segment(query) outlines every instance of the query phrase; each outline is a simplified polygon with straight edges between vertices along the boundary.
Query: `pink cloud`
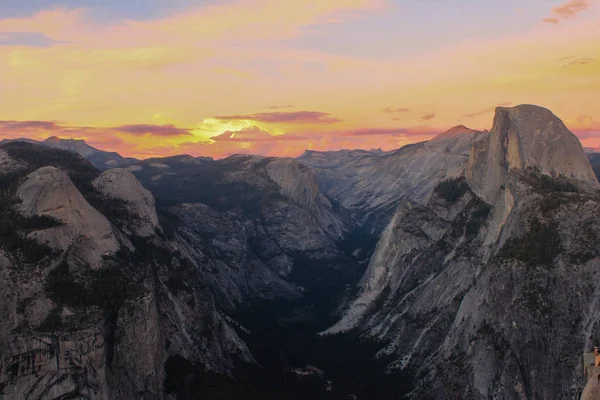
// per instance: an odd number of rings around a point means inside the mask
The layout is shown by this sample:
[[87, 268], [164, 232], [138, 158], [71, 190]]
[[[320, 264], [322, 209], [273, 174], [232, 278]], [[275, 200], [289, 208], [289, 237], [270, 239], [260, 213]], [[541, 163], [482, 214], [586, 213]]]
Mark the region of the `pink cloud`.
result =
[[590, 7], [590, 2], [587, 0], [569, 0], [569, 1], [559, 6], [552, 8], [552, 17], [547, 17], [542, 19], [543, 22], [554, 24], [558, 24], [562, 18], [562, 20], [568, 19], [574, 17], [579, 13], [586, 10]]
[[557, 18], [549, 17], [547, 18], [543, 18], [542, 21], [548, 23], [554, 24], [558, 24], [559, 23], [559, 19]]

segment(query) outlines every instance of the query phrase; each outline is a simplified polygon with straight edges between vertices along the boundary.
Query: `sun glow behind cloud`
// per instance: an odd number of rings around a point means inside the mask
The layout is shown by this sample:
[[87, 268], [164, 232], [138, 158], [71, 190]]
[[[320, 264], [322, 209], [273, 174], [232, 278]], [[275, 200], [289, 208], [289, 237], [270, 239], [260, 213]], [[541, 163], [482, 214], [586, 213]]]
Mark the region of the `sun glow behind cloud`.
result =
[[[505, 15], [507, 30], [475, 40], [468, 35], [453, 43], [439, 26], [435, 4], [415, 6], [403, 1], [335, 0], [305, 1], [245, 0], [199, 7], [189, 6], [152, 19], [97, 21], [92, 10], [49, 8], [24, 17], [0, 18], [0, 121], [61, 121], [58, 127], [28, 126], [28, 130], [0, 127], [0, 135], [8, 137], [35, 135], [39, 138], [54, 135], [82, 138], [128, 155], [143, 156], [191, 152], [197, 155], [223, 156], [240, 151], [274, 155], [297, 155], [306, 148], [323, 150], [353, 147], [390, 149], [427, 138], [458, 123], [482, 130], [490, 126], [495, 105], [534, 103], [553, 109], [582, 139], [585, 146], [600, 146], [597, 122], [600, 118], [600, 13], [597, 1], [532, 1], [529, 6]], [[362, 43], [357, 43], [352, 54], [324, 50], [322, 45], [339, 29], [361, 28]], [[439, 45], [433, 49], [413, 43], [403, 29], [429, 30]], [[389, 14], [398, 20], [392, 48], [377, 27]], [[516, 32], [509, 24], [518, 17], [531, 26]], [[464, 16], [475, 24], [483, 17], [467, 7]], [[558, 18], [560, 23], [549, 23], [543, 18]], [[302, 47], [294, 41], [304, 37]], [[418, 19], [410, 13], [424, 13]]]

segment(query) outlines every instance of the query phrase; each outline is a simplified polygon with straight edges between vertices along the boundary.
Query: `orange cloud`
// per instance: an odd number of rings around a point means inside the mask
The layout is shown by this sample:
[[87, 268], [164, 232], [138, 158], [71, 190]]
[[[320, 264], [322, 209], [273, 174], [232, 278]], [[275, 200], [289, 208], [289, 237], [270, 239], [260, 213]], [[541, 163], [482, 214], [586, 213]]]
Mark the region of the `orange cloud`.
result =
[[[578, 129], [577, 115], [600, 115], [597, 98], [600, 87], [600, 63], [593, 61], [600, 47], [600, 24], [592, 6], [576, 24], [537, 25], [529, 32], [493, 39], [477, 38], [435, 51], [423, 46], [417, 53], [390, 52], [384, 57], [353, 57], [295, 47], [291, 40], [315, 31], [326, 34], [319, 26], [352, 22], [376, 14], [387, 6], [384, 1], [356, 0], [331, 0], [294, 2], [269, 0], [240, 0], [207, 7], [194, 7], [167, 17], [145, 21], [118, 21], [100, 24], [84, 10], [55, 9], [24, 18], [0, 19], [0, 32], [10, 39], [6, 32], [38, 33], [50, 41], [45, 47], [16, 44], [1, 47], [0, 56], [0, 121], [67, 121], [54, 128], [33, 125], [10, 131], [10, 135], [71, 136], [99, 143], [105, 134], [112, 148], [128, 155], [173, 154], [186, 148], [217, 155], [239, 150], [291, 155], [302, 152], [304, 148], [329, 149], [360, 147], [381, 147], [389, 149], [429, 136], [414, 128], [429, 120], [436, 125], [421, 131], [441, 131], [463, 122], [478, 129], [488, 128], [492, 120], [485, 107], [503, 100], [511, 104], [532, 103], [547, 106]], [[550, 14], [558, 22], [582, 12], [581, 5]], [[155, 124], [151, 134], [121, 131], [117, 127]], [[256, 110], [283, 111], [292, 103], [297, 110], [328, 110], [319, 114], [314, 111], [251, 113]], [[252, 137], [239, 132], [253, 127], [273, 136]], [[233, 117], [229, 121], [209, 118], [216, 115]], [[400, 117], [407, 133], [395, 126]], [[571, 58], [556, 62], [560, 56], [569, 54]], [[416, 99], [427, 99], [427, 104], [418, 104]]]
[[388, 107], [381, 110], [384, 111], [382, 112], [389, 114], [401, 113], [405, 113], [411, 111], [407, 108]]
[[284, 105], [280, 106], [270, 106], [267, 108], [276, 110], [279, 109], [285, 109], [294, 108], [294, 105]]
[[427, 113], [421, 117], [422, 120], [426, 120], [425, 121], [434, 119], [436, 116], [436, 114], [434, 113]]

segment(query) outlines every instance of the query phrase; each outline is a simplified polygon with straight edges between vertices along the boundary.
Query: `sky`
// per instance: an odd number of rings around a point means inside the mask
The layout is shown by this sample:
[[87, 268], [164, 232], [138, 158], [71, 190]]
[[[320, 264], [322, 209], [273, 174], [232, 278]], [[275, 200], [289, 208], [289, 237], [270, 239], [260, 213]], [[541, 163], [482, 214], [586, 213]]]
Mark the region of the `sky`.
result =
[[490, 129], [495, 107], [534, 103], [554, 111], [587, 147], [600, 147], [600, 0], [113, 0], [1, 0], [0, 5], [0, 138], [28, 137], [42, 139], [52, 136], [81, 139], [96, 147], [140, 158], [186, 154], [219, 158], [240, 152], [273, 156], [297, 156], [307, 149], [324, 151], [356, 148], [389, 150], [428, 139], [460, 123], [474, 129]]

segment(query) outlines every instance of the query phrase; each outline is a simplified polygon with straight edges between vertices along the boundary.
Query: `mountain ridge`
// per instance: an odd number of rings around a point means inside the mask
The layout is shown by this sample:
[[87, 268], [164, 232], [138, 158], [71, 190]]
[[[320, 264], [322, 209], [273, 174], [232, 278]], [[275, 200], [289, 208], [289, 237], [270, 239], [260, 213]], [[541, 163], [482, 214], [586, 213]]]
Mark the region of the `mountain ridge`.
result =
[[[550, 398], [571, 393], [573, 387], [582, 389], [585, 382], [578, 367], [582, 353], [598, 338], [597, 329], [600, 319], [596, 304], [598, 297], [595, 286], [588, 281], [600, 265], [600, 254], [594, 245], [600, 238], [600, 194], [588, 160], [576, 138], [548, 110], [528, 105], [498, 109], [493, 130], [473, 141], [468, 161], [469, 169], [462, 175], [439, 182], [426, 202], [402, 201], [380, 239], [355, 296], [344, 311], [341, 319], [323, 334], [337, 334], [354, 331], [363, 336], [376, 338], [382, 343], [379, 355], [396, 358], [387, 368], [391, 370], [416, 369], [419, 377], [414, 395], [420, 398], [490, 398], [495, 399]], [[533, 136], [546, 140], [546, 146], [530, 146]], [[555, 153], [569, 155], [569, 160], [556, 160]], [[557, 365], [557, 369], [547, 370], [545, 365]], [[522, 148], [535, 150], [526, 154], [520, 152]], [[582, 297], [572, 298], [571, 293], [577, 293]]]

